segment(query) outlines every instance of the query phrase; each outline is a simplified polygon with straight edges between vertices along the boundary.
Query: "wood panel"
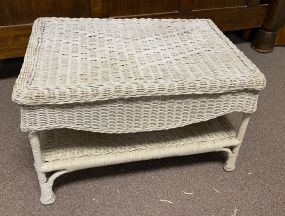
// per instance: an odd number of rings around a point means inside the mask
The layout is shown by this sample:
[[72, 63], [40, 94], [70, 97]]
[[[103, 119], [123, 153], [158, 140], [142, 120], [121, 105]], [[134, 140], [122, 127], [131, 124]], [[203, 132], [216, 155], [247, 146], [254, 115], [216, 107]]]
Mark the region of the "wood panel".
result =
[[231, 31], [245, 29], [249, 29], [258, 27], [262, 26], [267, 10], [267, 5], [260, 5], [262, 6], [250, 7], [242, 7], [228, 8], [209, 10], [193, 11], [190, 16], [187, 17], [192, 18], [211, 18], [219, 28], [223, 31]]
[[32, 28], [32, 27], [31, 23], [27, 25], [11, 26], [5, 27], [0, 27], [0, 59], [24, 56]]
[[221, 8], [230, 7], [243, 6], [247, 5], [248, 1], [249, 0], [180, 0], [179, 10], [182, 11], [186, 11], [200, 9]]
[[247, 5], [250, 6], [255, 6], [261, 4], [261, 0], [248, 0], [248, 1]]
[[51, 16], [74, 17], [86, 17], [90, 16], [90, 11], [89, 0], [8, 0], [0, 0], [0, 26], [11, 25], [15, 25], [27, 23], [32, 23], [36, 18], [46, 16]]
[[208, 18], [212, 19], [219, 28], [223, 31], [230, 31], [246, 29], [255, 28], [260, 27], [262, 24], [267, 12], [267, 5], [261, 5], [257, 6], [248, 7], [246, 6], [242, 7], [228, 8], [196, 10], [193, 11], [179, 12], [160, 13], [154, 14], [145, 14], [129, 16], [122, 16], [119, 18], [129, 17], [133, 17], [140, 18], [138, 17], [153, 18]]
[[285, 25], [279, 32], [278, 30], [277, 36], [275, 41], [275, 45], [285, 45]]
[[126, 16], [133, 15], [148, 14], [152, 14], [168, 12], [178, 11], [179, 0], [91, 0], [91, 7], [92, 17], [111, 17]]
[[107, 7], [109, 3], [108, 1], [110, 0], [90, 0], [90, 9], [91, 13], [90, 16], [92, 17], [96, 17], [101, 18], [108, 17], [108, 7]]

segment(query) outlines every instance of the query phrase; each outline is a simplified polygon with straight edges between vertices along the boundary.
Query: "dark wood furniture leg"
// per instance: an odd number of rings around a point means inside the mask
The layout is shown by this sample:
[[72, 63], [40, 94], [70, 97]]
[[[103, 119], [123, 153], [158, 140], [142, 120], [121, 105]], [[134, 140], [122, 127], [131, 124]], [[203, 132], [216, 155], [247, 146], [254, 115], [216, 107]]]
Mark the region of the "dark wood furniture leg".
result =
[[275, 40], [277, 35], [277, 31], [285, 24], [285, 0], [271, 0], [269, 4], [268, 12], [261, 29], [259, 30], [258, 31], [252, 44], [252, 47], [259, 52], [263, 52], [264, 53], [273, 51]]

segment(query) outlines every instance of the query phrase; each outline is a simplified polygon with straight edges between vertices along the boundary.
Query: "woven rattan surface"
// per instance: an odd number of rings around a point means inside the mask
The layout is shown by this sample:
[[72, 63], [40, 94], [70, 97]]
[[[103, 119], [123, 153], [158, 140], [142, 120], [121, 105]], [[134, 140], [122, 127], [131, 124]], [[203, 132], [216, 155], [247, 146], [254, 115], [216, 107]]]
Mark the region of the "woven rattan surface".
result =
[[72, 166], [76, 166], [81, 167], [88, 164], [94, 166], [99, 166], [127, 162], [134, 160], [159, 158], [165, 155], [173, 156], [176, 155], [186, 155], [192, 153], [199, 153], [212, 149], [218, 151], [224, 147], [237, 145], [241, 142], [235, 139], [236, 135], [232, 127], [225, 117], [220, 118], [209, 121], [191, 125], [185, 127], [162, 131], [125, 134], [109, 134], [95, 133], [65, 129], [42, 131], [40, 135], [42, 158], [44, 162], [42, 167], [46, 170], [63, 169], [72, 169]]
[[148, 131], [169, 129], [183, 126], [190, 124], [208, 120], [234, 111], [239, 112], [251, 113], [256, 110], [258, 97], [257, 93], [247, 92], [237, 92], [233, 93], [226, 93], [209, 95], [205, 94], [201, 95], [187, 95], [173, 96], [145, 97], [125, 99], [119, 99], [80, 104], [46, 105], [21, 106], [21, 129], [25, 131], [42, 130], [58, 128], [68, 128], [95, 132], [112, 133], [124, 133]]
[[211, 20], [151, 19], [95, 19], [39, 18], [35, 22], [22, 69], [13, 91], [13, 100], [21, 104], [32, 105], [49, 104], [84, 103], [102, 100], [147, 96], [175, 95], [190, 94], [214, 94], [248, 89], [253, 90], [261, 90], [265, 84], [264, 76], [259, 71], [256, 66], [223, 35]]

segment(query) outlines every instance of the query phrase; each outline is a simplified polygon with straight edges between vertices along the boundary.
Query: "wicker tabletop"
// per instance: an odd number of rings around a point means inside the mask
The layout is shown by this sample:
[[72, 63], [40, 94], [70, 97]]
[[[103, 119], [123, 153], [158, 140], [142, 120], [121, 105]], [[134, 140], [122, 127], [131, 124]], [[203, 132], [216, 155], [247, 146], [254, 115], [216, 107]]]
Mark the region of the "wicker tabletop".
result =
[[86, 19], [52, 18], [39, 18], [35, 22], [22, 69], [13, 91], [13, 100], [21, 104], [31, 105], [48, 104], [82, 103], [119, 98], [125, 98], [145, 96], [177, 95], [188, 94], [212, 94], [249, 89], [254, 90], [262, 90], [265, 85], [265, 78], [255, 65], [224, 36], [211, 20], [205, 19], [184, 20], [180, 19]]

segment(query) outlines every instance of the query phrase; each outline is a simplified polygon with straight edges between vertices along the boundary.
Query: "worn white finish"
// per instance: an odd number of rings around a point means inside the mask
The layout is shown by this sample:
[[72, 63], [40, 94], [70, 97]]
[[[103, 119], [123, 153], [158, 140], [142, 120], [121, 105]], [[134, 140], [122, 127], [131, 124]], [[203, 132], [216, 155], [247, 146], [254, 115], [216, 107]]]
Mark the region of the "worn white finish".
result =
[[[216, 151], [229, 151], [227, 162], [224, 170], [229, 171], [233, 170], [238, 152], [241, 142], [238, 137], [243, 135], [236, 135], [231, 125], [225, 117], [220, 117], [216, 119], [166, 131], [159, 131], [129, 134], [103, 134], [80, 131], [76, 131], [68, 129], [62, 129], [30, 133], [30, 140], [33, 151], [35, 162], [35, 167], [37, 171], [41, 190], [41, 202], [44, 204], [50, 204], [55, 201], [55, 197], [52, 188], [54, 180], [59, 176], [68, 172], [94, 167], [130, 162], [176, 156], [188, 155]], [[248, 118], [242, 121], [240, 133], [244, 132]], [[56, 171], [50, 178], [46, 179], [46, 173]]]
[[190, 124], [208, 120], [233, 112], [242, 112], [251, 113], [255, 111], [257, 106], [258, 94], [251, 92], [235, 92], [231, 93], [227, 93], [208, 95], [189, 95], [134, 98], [109, 100], [105, 101], [79, 104], [51, 105], [43, 105], [21, 106], [21, 128], [23, 131], [48, 130], [59, 128], [67, 128], [94, 132], [109, 133], [128, 133], [169, 129], [184, 126]]
[[223, 148], [223, 151], [227, 152], [228, 156], [228, 158], [223, 167], [225, 170], [226, 171], [233, 171], [235, 168], [236, 160], [239, 152], [240, 146], [242, 142], [248, 125], [250, 118], [250, 114], [245, 113], [243, 116], [241, 123], [236, 139], [240, 141], [240, 144], [236, 146], [234, 146], [230, 148]]
[[21, 73], [16, 83], [13, 93], [13, 100], [20, 104], [33, 105], [83, 103], [112, 99], [149, 96], [201, 94], [214, 94], [249, 90], [258, 91], [264, 88], [266, 82], [264, 76], [259, 70], [217, 27], [211, 20], [207, 19], [96, 19], [40, 18], [35, 21]]
[[22, 69], [14, 87], [13, 100], [22, 105], [21, 110], [21, 130], [26, 131], [66, 128], [106, 133], [127, 133], [168, 129], [208, 120], [232, 112], [253, 113], [257, 108], [258, 91], [264, 88], [266, 82], [264, 76], [253, 63], [230, 42], [214, 24], [211, 20], [205, 19], [184, 20], [174, 19], [82, 19], [57, 18], [41, 18], [35, 21], [32, 33]]
[[[13, 100], [21, 105], [21, 130], [30, 132], [29, 136], [41, 190], [41, 203], [50, 204], [56, 200], [52, 188], [54, 180], [62, 174], [77, 170], [100, 166], [166, 157], [187, 155], [215, 151], [224, 151], [228, 153], [228, 158], [224, 166], [225, 171], [234, 171], [237, 156], [249, 119], [249, 114], [256, 110], [259, 91], [265, 87], [266, 79], [254, 64], [227, 39], [211, 20], [203, 19], [188, 20], [170, 19], [101, 19], [39, 18], [35, 22], [22, 69], [13, 90]], [[245, 113], [237, 136], [225, 117], [218, 117], [235, 111]], [[50, 177], [46, 177], [49, 172], [53, 173]]]
[[46, 173], [41, 171], [41, 168], [43, 164], [43, 162], [41, 154], [39, 138], [39, 133], [37, 132], [30, 132], [29, 136], [30, 142], [31, 145], [34, 158], [34, 164], [38, 177], [41, 193], [40, 201], [44, 204], [52, 204], [55, 200], [55, 196], [52, 190], [52, 187], [55, 179], [61, 175], [68, 172], [65, 170], [55, 170], [57, 171], [48, 178], [47, 179]]

